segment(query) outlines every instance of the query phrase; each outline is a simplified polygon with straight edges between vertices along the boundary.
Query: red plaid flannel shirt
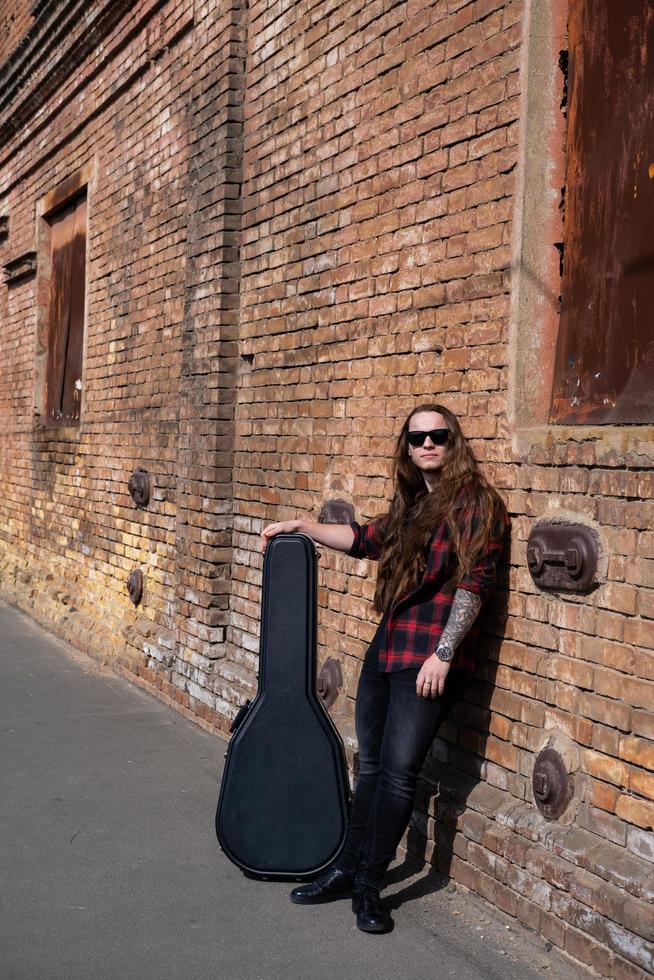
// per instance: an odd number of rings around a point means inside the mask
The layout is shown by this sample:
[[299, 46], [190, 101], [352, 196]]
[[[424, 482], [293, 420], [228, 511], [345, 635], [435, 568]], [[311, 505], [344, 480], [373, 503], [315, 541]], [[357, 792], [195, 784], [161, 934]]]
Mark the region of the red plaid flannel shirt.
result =
[[[429, 543], [427, 562], [423, 577], [417, 588], [392, 605], [387, 624], [385, 641], [381, 644], [379, 654], [379, 669], [388, 672], [408, 668], [420, 668], [434, 651], [448, 619], [455, 593], [448, 583], [454, 573], [456, 559], [448, 525], [445, 520], [436, 530]], [[483, 602], [490, 594], [494, 586], [509, 521], [506, 511], [503, 507], [496, 521], [488, 549], [468, 575], [464, 576], [457, 587], [478, 594]], [[349, 555], [356, 558], [378, 560], [383, 546], [384, 530], [389, 515], [384, 515], [364, 525], [351, 522], [355, 537]], [[478, 619], [456, 651], [452, 665], [472, 673], [476, 669], [475, 643], [479, 630]], [[462, 525], [475, 521], [475, 503], [464, 501], [460, 507]]]

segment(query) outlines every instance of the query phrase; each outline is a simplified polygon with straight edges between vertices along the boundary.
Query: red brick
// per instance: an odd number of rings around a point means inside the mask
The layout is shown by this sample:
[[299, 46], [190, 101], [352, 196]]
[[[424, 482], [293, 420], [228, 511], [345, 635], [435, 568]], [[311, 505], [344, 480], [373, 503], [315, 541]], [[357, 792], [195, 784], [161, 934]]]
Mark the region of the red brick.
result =
[[651, 973], [643, 970], [639, 967], [620, 956], [615, 956], [613, 962], [610, 975], [613, 980], [649, 980]]
[[580, 760], [582, 771], [619, 787], [628, 786], [629, 776], [628, 768], [616, 760], [586, 748], [581, 751]]
[[604, 810], [614, 813], [620, 796], [620, 791], [614, 786], [610, 786], [605, 783], [599, 782], [595, 779], [588, 778], [583, 780], [583, 799]]
[[625, 795], [621, 795], [617, 802], [615, 809], [616, 815], [628, 822], [639, 826], [648, 830], [654, 830], [654, 804], [650, 801], [638, 799], [634, 797]]
[[654, 739], [654, 712], [640, 711], [633, 711], [632, 716], [632, 730], [635, 735], [641, 735], [647, 738]]
[[633, 737], [621, 737], [619, 744], [619, 757], [625, 761], [630, 762], [647, 769], [654, 770], [654, 741], [648, 741]]

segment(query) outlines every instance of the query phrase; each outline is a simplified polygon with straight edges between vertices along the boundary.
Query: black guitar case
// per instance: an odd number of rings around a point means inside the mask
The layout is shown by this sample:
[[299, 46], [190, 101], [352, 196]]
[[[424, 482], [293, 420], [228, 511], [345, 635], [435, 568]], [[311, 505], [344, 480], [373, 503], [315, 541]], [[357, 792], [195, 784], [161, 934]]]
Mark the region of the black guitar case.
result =
[[301, 534], [280, 534], [269, 541], [264, 555], [262, 609], [258, 692], [251, 704], [236, 717], [227, 753], [216, 815], [216, 834], [226, 856], [246, 873], [262, 878], [300, 878], [317, 874], [335, 859], [345, 839], [349, 802], [349, 787], [343, 742], [316, 693], [316, 552], [311, 538]]

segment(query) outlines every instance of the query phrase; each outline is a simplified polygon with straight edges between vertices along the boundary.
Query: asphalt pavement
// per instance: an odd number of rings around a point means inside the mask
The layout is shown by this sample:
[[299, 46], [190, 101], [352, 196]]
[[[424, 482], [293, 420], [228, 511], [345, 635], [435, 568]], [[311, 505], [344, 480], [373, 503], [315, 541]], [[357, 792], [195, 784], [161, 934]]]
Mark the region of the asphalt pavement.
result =
[[333, 978], [500, 980], [578, 980], [580, 972], [548, 945], [481, 901], [400, 862], [391, 870], [390, 899], [396, 926], [391, 934], [372, 936], [357, 931], [348, 900], [317, 907], [297, 907], [287, 899], [291, 884], [249, 880], [218, 850], [213, 821], [226, 745], [132, 684], [51, 636], [21, 612], [0, 603], [0, 979], [5, 980], [290, 980]]

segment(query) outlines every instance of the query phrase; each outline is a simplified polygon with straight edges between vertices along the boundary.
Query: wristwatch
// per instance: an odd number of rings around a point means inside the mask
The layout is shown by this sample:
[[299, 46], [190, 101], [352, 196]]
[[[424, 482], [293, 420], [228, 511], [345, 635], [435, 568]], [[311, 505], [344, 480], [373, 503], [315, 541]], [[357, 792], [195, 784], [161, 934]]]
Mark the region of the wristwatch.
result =
[[455, 652], [453, 648], [446, 642], [439, 642], [435, 651], [434, 654], [440, 661], [448, 662], [452, 660]]

